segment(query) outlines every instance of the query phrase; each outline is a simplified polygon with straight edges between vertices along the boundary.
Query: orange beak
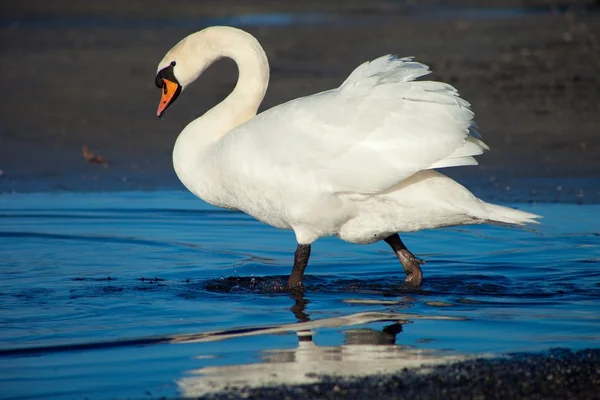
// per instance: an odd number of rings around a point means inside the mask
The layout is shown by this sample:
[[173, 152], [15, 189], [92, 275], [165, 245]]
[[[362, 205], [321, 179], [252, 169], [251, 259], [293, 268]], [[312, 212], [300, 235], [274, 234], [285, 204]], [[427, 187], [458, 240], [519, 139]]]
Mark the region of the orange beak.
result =
[[160, 117], [162, 116], [170, 104], [172, 104], [181, 91], [181, 86], [177, 83], [171, 81], [167, 79], [163, 79], [162, 95], [158, 107], [157, 112], [157, 116]]

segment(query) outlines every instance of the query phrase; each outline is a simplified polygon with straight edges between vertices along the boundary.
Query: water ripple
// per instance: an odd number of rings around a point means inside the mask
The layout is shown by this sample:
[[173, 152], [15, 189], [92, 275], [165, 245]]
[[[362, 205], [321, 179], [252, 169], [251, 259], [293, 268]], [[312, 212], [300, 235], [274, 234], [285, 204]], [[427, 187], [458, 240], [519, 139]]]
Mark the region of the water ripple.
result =
[[[130, 379], [151, 379], [154, 393], [160, 393], [167, 380], [172, 385], [165, 395], [174, 396], [198, 381], [182, 380], [181, 371], [209, 371], [226, 376], [227, 367], [270, 362], [297, 362], [296, 357], [315, 357], [315, 365], [324, 365], [328, 354], [340, 363], [358, 365], [385, 359], [398, 366], [403, 356], [451, 350], [455, 354], [539, 350], [554, 346], [577, 348], [596, 345], [600, 342], [600, 244], [598, 238], [599, 205], [541, 204], [522, 208], [546, 216], [536, 231], [492, 226], [461, 227], [408, 234], [402, 237], [411, 250], [426, 260], [423, 285], [419, 290], [404, 285], [404, 271], [385, 243], [363, 246], [347, 244], [333, 238], [322, 238], [314, 244], [303, 291], [290, 293], [285, 288], [296, 244], [292, 233], [270, 228], [241, 213], [217, 210], [182, 192], [125, 193], [0, 195], [0, 365], [0, 386], [36, 399], [74, 382], [101, 397], [140, 397], [139, 387], [129, 393]], [[385, 342], [385, 350], [361, 351]], [[370, 341], [356, 345], [359, 336]], [[235, 367], [236, 371], [261, 371]]]

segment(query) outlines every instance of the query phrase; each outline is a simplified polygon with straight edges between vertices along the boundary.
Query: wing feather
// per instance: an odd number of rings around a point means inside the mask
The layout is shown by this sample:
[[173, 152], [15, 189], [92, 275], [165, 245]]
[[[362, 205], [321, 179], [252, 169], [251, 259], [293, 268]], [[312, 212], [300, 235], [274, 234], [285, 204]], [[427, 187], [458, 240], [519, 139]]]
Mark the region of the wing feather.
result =
[[301, 185], [317, 186], [324, 191], [368, 193], [382, 192], [421, 170], [427, 169], [478, 164], [473, 157], [489, 149], [481, 140], [473, 121], [474, 115], [468, 102], [461, 98], [453, 86], [439, 82], [413, 80], [430, 73], [428, 67], [409, 58], [385, 56], [358, 66], [339, 88], [285, 103], [264, 112], [228, 133], [220, 142], [220, 153], [231, 157], [230, 163], [249, 179], [254, 176], [270, 176], [274, 185], [285, 185], [286, 180], [293, 179]]

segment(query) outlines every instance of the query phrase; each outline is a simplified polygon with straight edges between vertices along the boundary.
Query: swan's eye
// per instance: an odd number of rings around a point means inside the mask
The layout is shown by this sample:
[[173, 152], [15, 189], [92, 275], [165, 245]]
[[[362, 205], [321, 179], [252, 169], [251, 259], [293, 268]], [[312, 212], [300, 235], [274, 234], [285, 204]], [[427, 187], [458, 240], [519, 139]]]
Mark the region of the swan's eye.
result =
[[155, 81], [155, 85], [159, 88], [163, 88], [164, 86], [164, 82], [160, 74], [156, 76]]
[[164, 80], [165, 79], [175, 82], [177, 82], [177, 80], [174, 75], [173, 67], [176, 65], [176, 61], [172, 61], [168, 66], [159, 71], [155, 79], [155, 85], [159, 88], [166, 89], [165, 85]]

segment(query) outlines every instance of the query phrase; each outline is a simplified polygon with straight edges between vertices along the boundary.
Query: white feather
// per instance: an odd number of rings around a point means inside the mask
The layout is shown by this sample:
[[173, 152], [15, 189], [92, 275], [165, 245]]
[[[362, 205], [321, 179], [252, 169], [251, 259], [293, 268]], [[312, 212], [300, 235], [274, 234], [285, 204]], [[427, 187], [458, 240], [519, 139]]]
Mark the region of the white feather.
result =
[[176, 60], [175, 74], [179, 82], [190, 83], [211, 63], [223, 56], [232, 57], [238, 64], [240, 79], [233, 93], [219, 105], [187, 126], [178, 138], [173, 155], [176, 172], [184, 184], [198, 196], [212, 204], [241, 210], [270, 225], [294, 230], [299, 243], [310, 243], [320, 236], [335, 235], [350, 242], [369, 243], [399, 232], [444, 226], [487, 222], [520, 223], [532, 222], [537, 216], [483, 202], [458, 183], [431, 169], [478, 164], [474, 158], [489, 147], [480, 140], [469, 103], [460, 97], [456, 89], [446, 83], [414, 80], [430, 73], [428, 67], [409, 58], [385, 56], [363, 64], [354, 70], [339, 88], [291, 101], [254, 116], [267, 87], [268, 64], [264, 53], [254, 38], [244, 32], [230, 28], [210, 28], [188, 38], [169, 52], [159, 66], [159, 70]]
[[[427, 67], [420, 63], [385, 56], [357, 68], [340, 88], [280, 105], [261, 114], [231, 131], [219, 144], [221, 153], [230, 155], [231, 160], [245, 158], [252, 165], [270, 164], [274, 169], [303, 167], [303, 173], [324, 190], [339, 192], [377, 193], [383, 191], [421, 170], [442, 167], [474, 164], [472, 158], [466, 157], [480, 154], [487, 146], [482, 142], [469, 136], [473, 117], [467, 102], [457, 97], [456, 90], [449, 85], [432, 81], [416, 82], [411, 80], [429, 72]], [[273, 149], [294, 149], [294, 151], [273, 151]]]

